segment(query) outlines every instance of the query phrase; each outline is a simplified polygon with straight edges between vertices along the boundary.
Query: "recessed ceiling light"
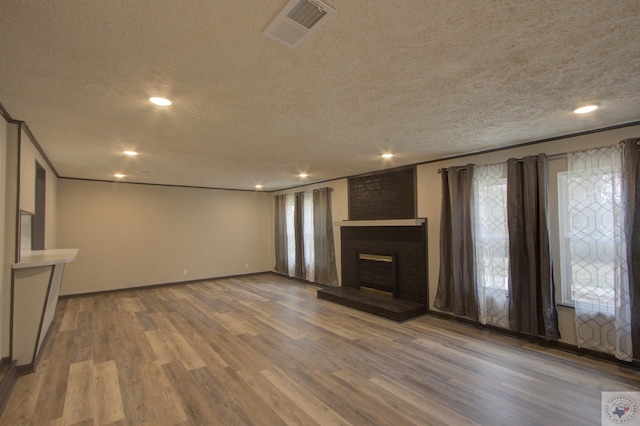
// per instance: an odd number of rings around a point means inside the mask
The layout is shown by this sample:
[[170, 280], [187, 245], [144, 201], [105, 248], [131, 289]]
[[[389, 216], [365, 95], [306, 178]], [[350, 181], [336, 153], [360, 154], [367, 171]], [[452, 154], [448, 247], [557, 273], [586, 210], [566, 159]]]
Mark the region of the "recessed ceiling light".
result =
[[114, 177], [115, 177], [119, 179], [124, 178], [125, 176], [125, 175], [120, 173], [116, 173], [115, 175], [114, 173]]
[[301, 173], [300, 172], [299, 177], [304, 178], [308, 177], [308, 174], [306, 173]]
[[256, 187], [254, 188], [258, 189], [262, 189], [263, 187], [263, 185], [258, 184], [254, 186]]
[[139, 154], [136, 151], [126, 150], [122, 152], [124, 153], [124, 154], [128, 156], [136, 156]]
[[573, 112], [577, 114], [583, 114], [591, 112], [597, 109], [599, 107], [596, 105], [585, 105], [587, 106], [580, 107], [575, 109]]
[[386, 154], [382, 154], [381, 157], [387, 159], [391, 158], [395, 155], [391, 153], [384, 153]]
[[156, 105], [161, 106], [169, 106], [173, 103], [170, 100], [162, 97], [151, 97], [150, 96], [149, 101]]

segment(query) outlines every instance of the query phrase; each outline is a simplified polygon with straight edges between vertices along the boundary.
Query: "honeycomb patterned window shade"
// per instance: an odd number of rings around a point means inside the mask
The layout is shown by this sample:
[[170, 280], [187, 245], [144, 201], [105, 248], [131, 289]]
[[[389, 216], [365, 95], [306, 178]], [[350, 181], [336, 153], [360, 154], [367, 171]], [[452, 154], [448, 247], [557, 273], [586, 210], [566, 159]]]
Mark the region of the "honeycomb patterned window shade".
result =
[[509, 306], [508, 297], [509, 246], [507, 224], [507, 194], [506, 163], [475, 166], [473, 180], [474, 202], [474, 243], [479, 317], [480, 323], [493, 325], [509, 329], [508, 314]]
[[619, 144], [590, 150], [567, 153], [568, 166], [565, 191], [566, 217], [560, 219], [567, 224], [564, 237], [567, 241], [566, 265], [569, 269], [573, 299], [575, 304], [578, 346], [615, 355], [619, 359], [628, 361], [632, 360], [630, 299], [624, 226], [624, 201], [622, 191], [622, 148]]

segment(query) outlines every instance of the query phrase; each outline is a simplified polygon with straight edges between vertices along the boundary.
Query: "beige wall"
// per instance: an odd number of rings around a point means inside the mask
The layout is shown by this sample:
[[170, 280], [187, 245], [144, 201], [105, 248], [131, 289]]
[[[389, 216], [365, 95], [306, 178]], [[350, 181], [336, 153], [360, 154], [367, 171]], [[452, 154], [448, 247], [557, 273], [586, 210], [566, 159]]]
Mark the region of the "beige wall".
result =
[[12, 266], [16, 259], [17, 221], [18, 204], [19, 148], [20, 126], [14, 123], [7, 123], [5, 158], [4, 189], [4, 253], [3, 261], [2, 302], [3, 309], [2, 318], [2, 356], [9, 356], [10, 340], [10, 324], [11, 314], [10, 310], [11, 300]]
[[7, 166], [6, 162], [7, 154], [7, 123], [0, 115], [0, 239], [3, 243], [0, 246], [0, 347], [0, 359], [9, 356], [9, 333], [10, 311], [10, 273], [4, 274], [8, 272], [6, 267], [9, 262], [5, 262], [5, 232], [6, 218], [5, 209], [6, 205], [5, 201], [6, 195], [6, 178]]
[[22, 129], [20, 135], [20, 169], [19, 173], [20, 177], [20, 211], [34, 214], [35, 210], [35, 191], [36, 161], [44, 168], [46, 175], [45, 227], [45, 249], [58, 248], [56, 242], [56, 220], [57, 198], [57, 178], [35, 146], [29, 137], [27, 132]]
[[39, 162], [46, 171], [45, 248], [56, 248], [56, 216], [57, 194], [57, 178], [53, 172], [48, 166], [21, 125], [14, 123], [8, 123], [0, 117], [0, 164], [2, 169], [0, 186], [2, 190], [1, 212], [3, 245], [1, 250], [2, 256], [2, 285], [0, 289], [0, 319], [1, 351], [2, 357], [9, 355], [11, 280], [12, 265], [15, 261], [16, 243], [20, 238], [16, 215], [19, 210], [33, 212], [35, 196], [35, 161]]
[[269, 234], [272, 227], [268, 211], [270, 198], [264, 193], [115, 183], [60, 179], [58, 190], [58, 242], [60, 247], [79, 248], [77, 260], [67, 266], [60, 294], [74, 294], [267, 271], [271, 269], [269, 258]]

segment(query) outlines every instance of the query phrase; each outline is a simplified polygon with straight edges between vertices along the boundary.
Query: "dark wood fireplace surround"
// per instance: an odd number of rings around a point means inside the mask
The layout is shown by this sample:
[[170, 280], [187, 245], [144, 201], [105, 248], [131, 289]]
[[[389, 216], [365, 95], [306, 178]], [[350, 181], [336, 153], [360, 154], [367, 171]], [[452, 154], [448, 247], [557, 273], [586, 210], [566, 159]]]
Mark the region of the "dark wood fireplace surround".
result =
[[349, 179], [349, 220], [336, 224], [340, 231], [342, 272], [342, 287], [318, 289], [318, 297], [397, 321], [403, 321], [426, 313], [428, 308], [426, 220], [416, 220], [415, 197], [415, 166], [382, 173], [371, 174]]

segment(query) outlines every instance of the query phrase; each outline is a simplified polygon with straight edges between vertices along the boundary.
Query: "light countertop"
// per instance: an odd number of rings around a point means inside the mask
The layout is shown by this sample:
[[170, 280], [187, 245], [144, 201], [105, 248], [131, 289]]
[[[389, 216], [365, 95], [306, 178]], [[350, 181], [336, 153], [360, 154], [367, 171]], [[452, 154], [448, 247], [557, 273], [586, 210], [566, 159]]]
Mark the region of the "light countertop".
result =
[[54, 265], [56, 264], [73, 262], [78, 254], [79, 249], [49, 249], [45, 250], [37, 250], [21, 253], [20, 262], [13, 264], [13, 269], [18, 269]]

